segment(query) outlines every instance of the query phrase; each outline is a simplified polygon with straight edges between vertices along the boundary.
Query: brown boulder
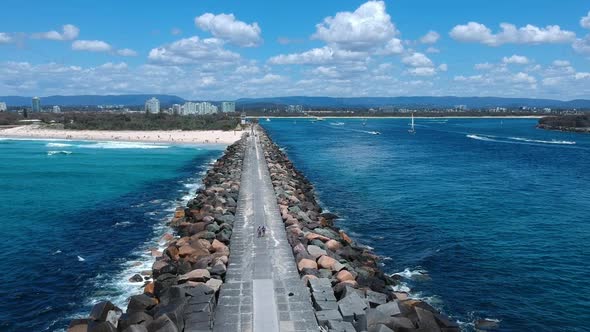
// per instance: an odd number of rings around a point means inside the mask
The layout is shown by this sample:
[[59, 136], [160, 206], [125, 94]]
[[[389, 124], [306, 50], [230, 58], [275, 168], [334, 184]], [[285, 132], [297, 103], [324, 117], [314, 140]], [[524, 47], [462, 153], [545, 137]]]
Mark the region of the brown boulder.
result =
[[344, 231], [340, 230], [339, 233], [342, 239], [346, 242], [350, 244], [352, 244], [353, 241], [352, 240]]
[[318, 265], [322, 268], [333, 270], [334, 265], [338, 262], [333, 258], [325, 255], [324, 255], [318, 259]]
[[208, 270], [204, 269], [198, 269], [194, 270], [189, 272], [189, 273], [181, 275], [178, 280], [179, 282], [192, 281], [205, 282], [210, 279], [210, 274]]
[[318, 267], [317, 263], [313, 260], [309, 259], [301, 259], [298, 264], [298, 269], [301, 271], [305, 269], [317, 269]]
[[348, 281], [346, 280], [350, 280], [354, 281], [355, 279], [354, 277], [349, 271], [345, 270], [341, 270], [336, 276], [337, 280], [341, 282]]
[[327, 248], [332, 251], [334, 251], [334, 252], [342, 247], [341, 243], [335, 240], [331, 239], [325, 243], [326, 247]]

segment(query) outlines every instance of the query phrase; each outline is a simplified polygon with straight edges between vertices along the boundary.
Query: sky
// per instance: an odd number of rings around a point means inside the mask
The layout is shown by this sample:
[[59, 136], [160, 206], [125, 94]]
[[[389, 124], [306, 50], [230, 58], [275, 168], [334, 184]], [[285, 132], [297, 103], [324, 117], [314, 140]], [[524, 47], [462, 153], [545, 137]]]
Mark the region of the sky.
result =
[[373, 96], [483, 96], [547, 98], [564, 100], [590, 99], [590, 3], [583, 1], [525, 0], [416, 0], [370, 1], [315, 0], [281, 1], [177, 0], [171, 1], [3, 0], [0, 12], [0, 95], [43, 96], [54, 95], [152, 93], [172, 94], [195, 100], [231, 100], [246, 97], [307, 96], [354, 97]]

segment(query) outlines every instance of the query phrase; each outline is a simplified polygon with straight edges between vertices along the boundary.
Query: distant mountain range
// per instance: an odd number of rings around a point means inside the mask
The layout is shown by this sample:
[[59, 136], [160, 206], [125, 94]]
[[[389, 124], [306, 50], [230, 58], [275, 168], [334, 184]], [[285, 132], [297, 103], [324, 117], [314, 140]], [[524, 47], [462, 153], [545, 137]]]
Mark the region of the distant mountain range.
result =
[[[510, 107], [541, 107], [564, 108], [590, 108], [590, 100], [582, 99], [567, 101], [548, 99], [487, 97], [464, 97], [444, 96], [440, 97], [424, 96], [396, 97], [358, 97], [344, 98], [322, 97], [294, 96], [290, 97], [250, 98], [244, 98], [236, 100], [236, 106], [238, 110], [242, 107], [265, 107], [270, 108], [285, 105], [302, 105], [306, 107], [351, 108], [393, 106], [402, 107], [452, 107], [458, 105], [465, 105], [469, 108]], [[66, 106], [124, 105], [129, 106], [144, 105], [145, 101], [152, 97], [157, 97], [162, 105], [169, 105], [177, 103], [184, 103], [186, 99], [172, 95], [160, 95], [138, 94], [134, 95], [90, 95], [68, 96], [50, 96], [41, 98], [42, 105], [47, 106], [55, 105]], [[13, 96], [0, 97], [0, 101], [6, 102], [10, 106], [31, 106], [31, 97]]]

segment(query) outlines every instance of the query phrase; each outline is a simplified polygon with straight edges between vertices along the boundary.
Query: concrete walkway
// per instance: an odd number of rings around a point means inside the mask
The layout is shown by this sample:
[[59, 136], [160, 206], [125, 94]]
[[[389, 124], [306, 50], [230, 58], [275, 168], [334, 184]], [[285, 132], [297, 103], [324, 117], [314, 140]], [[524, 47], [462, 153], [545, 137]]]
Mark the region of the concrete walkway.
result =
[[[226, 279], [221, 289], [215, 316], [214, 332], [248, 331], [261, 332], [284, 331], [320, 331], [313, 311], [308, 288], [301, 282], [291, 248], [287, 240], [284, 225], [279, 211], [262, 147], [256, 137], [249, 137], [242, 174], [240, 191], [237, 210], [230, 247], [231, 251]], [[266, 225], [266, 237], [258, 238], [256, 232], [258, 225]]]

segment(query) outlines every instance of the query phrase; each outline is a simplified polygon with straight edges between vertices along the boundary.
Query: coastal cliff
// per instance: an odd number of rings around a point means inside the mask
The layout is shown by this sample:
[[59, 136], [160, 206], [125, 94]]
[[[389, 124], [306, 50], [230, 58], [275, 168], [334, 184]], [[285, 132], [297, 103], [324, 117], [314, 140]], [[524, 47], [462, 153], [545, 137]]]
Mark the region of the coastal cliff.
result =
[[331, 213], [323, 212], [321, 206], [317, 203], [313, 186], [294, 166], [288, 158], [271, 140], [266, 134], [262, 133], [261, 138], [280, 210], [287, 232], [287, 237], [295, 256], [302, 281], [310, 288], [313, 304], [319, 324], [330, 331], [460, 331], [457, 324], [425, 302], [411, 298], [407, 293], [393, 291], [393, 287], [399, 283], [397, 279], [384, 273], [379, 266], [379, 257], [366, 247], [353, 240], [345, 232], [334, 225], [337, 216]]

